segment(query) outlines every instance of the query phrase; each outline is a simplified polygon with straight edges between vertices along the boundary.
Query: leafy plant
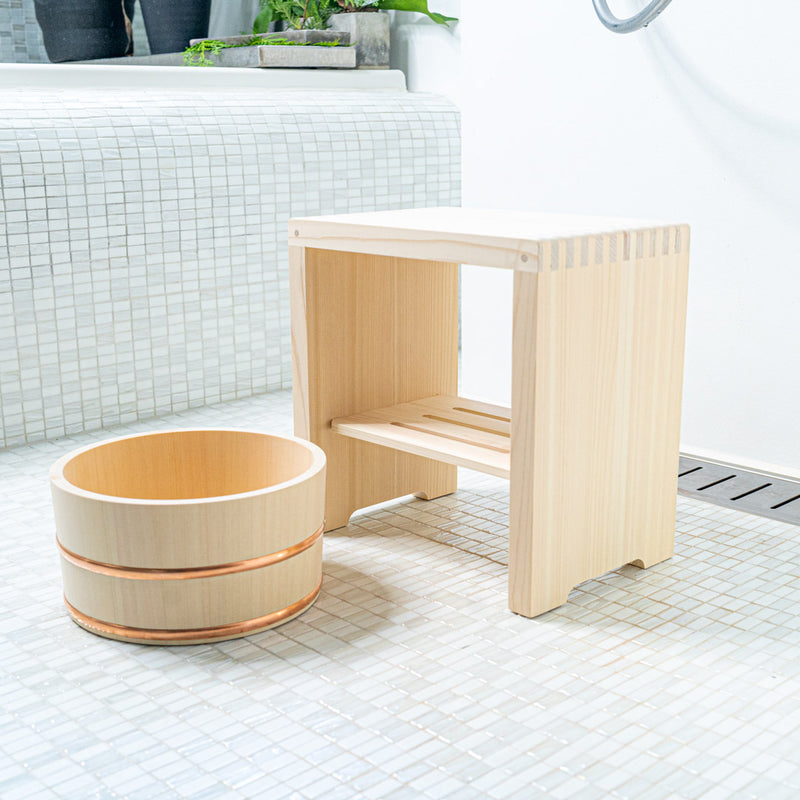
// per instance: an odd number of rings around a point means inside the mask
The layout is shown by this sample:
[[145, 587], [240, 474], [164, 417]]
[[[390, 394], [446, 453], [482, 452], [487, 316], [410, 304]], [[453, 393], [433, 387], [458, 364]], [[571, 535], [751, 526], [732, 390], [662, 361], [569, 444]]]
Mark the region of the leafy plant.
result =
[[297, 46], [325, 46], [329, 47], [340, 46], [338, 38], [332, 41], [307, 43], [290, 40], [275, 34], [268, 36], [255, 35], [241, 43], [233, 44], [218, 40], [203, 40], [187, 48], [184, 52], [183, 64], [193, 66], [214, 66], [214, 61], [207, 56], [217, 54], [224, 49], [262, 45]]
[[363, 11], [393, 10], [422, 13], [426, 15], [436, 23], [446, 25], [457, 18], [430, 11], [427, 0], [260, 0], [260, 11], [254, 22], [253, 34], [266, 33], [272, 21], [283, 21], [294, 29], [313, 28], [325, 29], [328, 25], [328, 21], [333, 14]]
[[269, 32], [269, 26], [274, 18], [274, 13], [269, 0], [260, 0], [260, 10], [254, 21], [252, 34], [262, 34]]
[[270, 23], [274, 21], [281, 21], [287, 24], [291, 29], [327, 29], [328, 21], [335, 9], [334, 0], [260, 0], [260, 11], [255, 20], [253, 30], [254, 34], [264, 33], [268, 31]]
[[383, 10], [394, 10], [421, 13], [427, 15], [430, 19], [439, 24], [447, 25], [451, 21], [458, 21], [458, 18], [448, 16], [435, 12], [429, 11], [427, 0], [378, 0], [374, 7]]
[[435, 22], [441, 24], [447, 24], [451, 21], [457, 21], [456, 17], [451, 17], [429, 10], [427, 0], [335, 0], [342, 11], [337, 10], [333, 13], [342, 13], [369, 10], [393, 10], [422, 13], [426, 15]]
[[377, 10], [377, 4], [380, 0], [336, 0], [337, 4], [341, 7], [342, 11], [336, 13], [355, 12], [366, 10]]
[[214, 66], [214, 62], [207, 57], [210, 55], [217, 55], [220, 51], [226, 47], [224, 42], [217, 40], [203, 40], [188, 47], [184, 52], [183, 61], [184, 65], [193, 66]]

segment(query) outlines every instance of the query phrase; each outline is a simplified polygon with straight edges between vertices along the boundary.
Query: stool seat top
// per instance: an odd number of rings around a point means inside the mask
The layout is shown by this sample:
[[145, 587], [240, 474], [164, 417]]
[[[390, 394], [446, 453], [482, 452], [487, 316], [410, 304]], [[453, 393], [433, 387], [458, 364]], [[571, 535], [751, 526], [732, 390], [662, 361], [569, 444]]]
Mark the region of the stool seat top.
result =
[[289, 246], [489, 266], [529, 272], [596, 262], [595, 252], [602, 253], [601, 262], [608, 263], [654, 254], [657, 246], [666, 256], [688, 246], [688, 226], [680, 223], [656, 220], [551, 214], [533, 212], [453, 207], [438, 207], [294, 218], [289, 221]]

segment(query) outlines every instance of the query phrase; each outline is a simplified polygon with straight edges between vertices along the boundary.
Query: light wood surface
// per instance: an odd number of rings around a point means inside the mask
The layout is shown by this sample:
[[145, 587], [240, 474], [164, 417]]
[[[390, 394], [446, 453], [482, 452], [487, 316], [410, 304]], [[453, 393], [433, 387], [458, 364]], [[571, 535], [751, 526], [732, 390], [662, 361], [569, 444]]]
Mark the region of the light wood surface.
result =
[[122, 438], [76, 451], [57, 461], [50, 473], [59, 540], [66, 549], [95, 561], [131, 567], [185, 568], [225, 563], [258, 557], [291, 546], [316, 529], [322, 521], [320, 509], [324, 499], [324, 453], [287, 438], [248, 431], [203, 430], [195, 431], [173, 431]]
[[[66, 601], [80, 613], [100, 622], [132, 629], [121, 637], [137, 641], [149, 638], [138, 633], [154, 630], [172, 632], [185, 643], [216, 638], [211, 630], [239, 624], [242, 636], [254, 630], [247, 621], [277, 613], [313, 592], [320, 582], [325, 481], [325, 453], [306, 441], [249, 431], [197, 430], [155, 433], [122, 438], [81, 449], [61, 458], [51, 470], [51, 482]], [[179, 635], [185, 630], [206, 631], [194, 638]]]
[[510, 410], [504, 407], [459, 397], [435, 396], [414, 402], [373, 410], [332, 421], [332, 430], [337, 434], [389, 447], [505, 478], [509, 478], [510, 430]]
[[456, 467], [340, 436], [331, 430], [331, 419], [436, 394], [455, 394], [457, 382], [458, 315], [457, 302], [458, 273], [456, 265], [419, 261], [410, 262], [376, 256], [293, 248], [290, 254], [294, 371], [295, 433], [321, 446], [328, 459], [326, 531], [346, 525], [354, 510], [413, 492], [430, 499], [456, 490]]
[[479, 265], [534, 272], [550, 268], [540, 260], [541, 245], [546, 241], [584, 239], [589, 245], [589, 239], [618, 232], [630, 237], [641, 231], [664, 227], [670, 223], [648, 220], [534, 213], [528, 212], [444, 207], [436, 208], [395, 210], [291, 219], [289, 223], [289, 247], [313, 248]]
[[[688, 228], [681, 229], [682, 248], [677, 250], [674, 229], [646, 232], [637, 250], [626, 251], [622, 235], [604, 237], [592, 264], [571, 270], [556, 262], [556, 269], [536, 275], [516, 273], [514, 285], [510, 539], [510, 608], [531, 617], [563, 603], [574, 585], [630, 562], [646, 567], [670, 557], [673, 551], [679, 448], [679, 434], [688, 258]], [[543, 247], [547, 260], [554, 255]]]
[[295, 479], [312, 466], [315, 454], [293, 440], [254, 432], [217, 430], [175, 431], [127, 437], [91, 447], [65, 460], [62, 477], [70, 484], [91, 493], [135, 499], [160, 500], [208, 499], [262, 490]]
[[[630, 562], [646, 567], [671, 556], [673, 548], [689, 245], [689, 227], [680, 224], [447, 208], [384, 212], [291, 220], [289, 228], [293, 278], [293, 323], [296, 433], [320, 444], [332, 460], [329, 486], [343, 510], [335, 516], [340, 525], [355, 508], [409, 492], [415, 484], [413, 462], [405, 462], [402, 482], [387, 473], [398, 450], [510, 477], [509, 605], [514, 612], [533, 617], [563, 603], [574, 585]], [[456, 358], [452, 313], [457, 291], [452, 279], [435, 283], [453, 261], [514, 269], [512, 409], [508, 428], [506, 409], [496, 408], [492, 424], [469, 427], [471, 401], [454, 397]], [[376, 447], [375, 464], [381, 463], [379, 482], [359, 460], [357, 447]], [[417, 484], [428, 474], [430, 461], [418, 459]], [[390, 330], [385, 346], [375, 346], [373, 331]], [[397, 392], [399, 374], [405, 391]]]

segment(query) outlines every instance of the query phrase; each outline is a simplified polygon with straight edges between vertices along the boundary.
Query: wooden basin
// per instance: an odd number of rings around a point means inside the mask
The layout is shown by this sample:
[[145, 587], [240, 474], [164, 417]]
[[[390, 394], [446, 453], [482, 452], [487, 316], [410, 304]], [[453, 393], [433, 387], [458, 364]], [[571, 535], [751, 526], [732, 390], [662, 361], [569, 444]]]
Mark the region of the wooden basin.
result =
[[135, 435], [106, 441], [67, 454], [52, 467], [50, 475], [67, 610], [75, 622], [89, 631], [111, 638], [150, 644], [192, 644], [244, 636], [278, 625], [300, 614], [314, 602], [321, 586], [322, 540], [325, 480], [325, 455], [318, 447], [304, 440], [250, 431], [228, 430], [187, 430]]

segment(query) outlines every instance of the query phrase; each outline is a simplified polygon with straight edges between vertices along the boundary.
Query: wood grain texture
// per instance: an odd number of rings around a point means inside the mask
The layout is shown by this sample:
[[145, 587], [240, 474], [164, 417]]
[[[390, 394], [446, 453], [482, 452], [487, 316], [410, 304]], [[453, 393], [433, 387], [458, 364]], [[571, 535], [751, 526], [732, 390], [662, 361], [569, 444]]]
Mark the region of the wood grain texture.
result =
[[414, 402], [369, 411], [332, 421], [332, 429], [337, 434], [389, 447], [505, 478], [509, 478], [510, 430], [510, 410], [504, 407], [459, 397], [435, 396]]
[[190, 645], [222, 641], [252, 635], [288, 622], [306, 611], [318, 598], [322, 583], [321, 578], [318, 583], [308, 594], [291, 604], [271, 613], [248, 619], [244, 622], [228, 624], [215, 627], [171, 629], [165, 629], [128, 627], [114, 623], [99, 620], [80, 611], [64, 598], [65, 605], [69, 614], [75, 623], [92, 633], [107, 638], [135, 643], [146, 644]]
[[122, 566], [176, 568], [205, 566], [258, 557], [288, 547], [309, 535], [321, 524], [325, 485], [324, 453], [299, 440], [246, 431], [200, 430], [196, 431], [172, 431], [121, 438], [73, 452], [58, 461], [51, 471], [51, 486], [59, 540], [68, 550], [93, 560]]
[[413, 492], [430, 499], [456, 490], [456, 467], [336, 435], [331, 428], [331, 420], [373, 408], [398, 404], [434, 394], [455, 394], [457, 382], [458, 311], [457, 306], [457, 265], [308, 249], [301, 256], [294, 254], [291, 262], [293, 351], [295, 363], [295, 432], [323, 448], [329, 463], [326, 511], [326, 531], [345, 525], [354, 510]]
[[322, 538], [313, 547], [297, 556], [264, 569], [210, 578], [180, 581], [155, 580], [149, 581], [119, 579], [82, 569], [62, 558], [61, 563], [65, 598], [78, 610], [99, 620], [142, 629], [176, 630], [209, 628], [252, 619], [284, 608], [310, 592], [319, 582], [321, 576]]
[[321, 577], [321, 539], [313, 541], [314, 532], [322, 529], [325, 485], [324, 452], [302, 440], [248, 431], [193, 429], [123, 437], [76, 451], [59, 460], [50, 471], [58, 542], [67, 551], [61, 555], [66, 600], [80, 612], [101, 621], [136, 628], [197, 629], [237, 623], [276, 612], [310, 593]]
[[632, 254], [621, 235], [608, 236], [600, 243], [595, 264], [567, 270], [547, 246], [542, 250], [555, 268], [537, 275], [516, 273], [514, 291], [509, 603], [513, 611], [532, 617], [564, 602], [574, 585], [627, 563], [649, 566], [673, 555], [688, 258], [688, 229], [683, 228], [681, 251], [664, 239], [669, 230], [648, 231]]
[[[629, 562], [646, 567], [670, 556], [673, 548], [689, 246], [689, 227], [670, 223], [447, 208], [406, 210], [291, 220], [289, 230], [293, 269], [293, 326], [296, 351], [296, 431], [321, 445], [331, 459], [332, 527], [344, 523], [353, 509], [411, 491], [430, 467], [419, 455], [510, 477], [509, 606], [518, 613], [532, 617], [562, 604], [574, 585]], [[447, 265], [459, 261], [514, 270], [512, 406], [509, 455], [498, 441], [506, 434], [487, 425], [471, 429], [451, 413], [456, 379], [453, 326], [457, 290]], [[415, 461], [395, 461], [397, 449], [414, 454]], [[473, 401], [454, 398], [463, 408]]]
[[595, 237], [614, 232], [623, 232], [630, 237], [637, 232], [667, 225], [663, 222], [627, 219], [548, 214], [514, 211], [458, 208], [428, 208], [382, 211], [292, 219], [289, 223], [289, 248], [303, 247], [470, 264], [534, 272], [544, 269], [540, 256], [541, 245], [547, 241]]

